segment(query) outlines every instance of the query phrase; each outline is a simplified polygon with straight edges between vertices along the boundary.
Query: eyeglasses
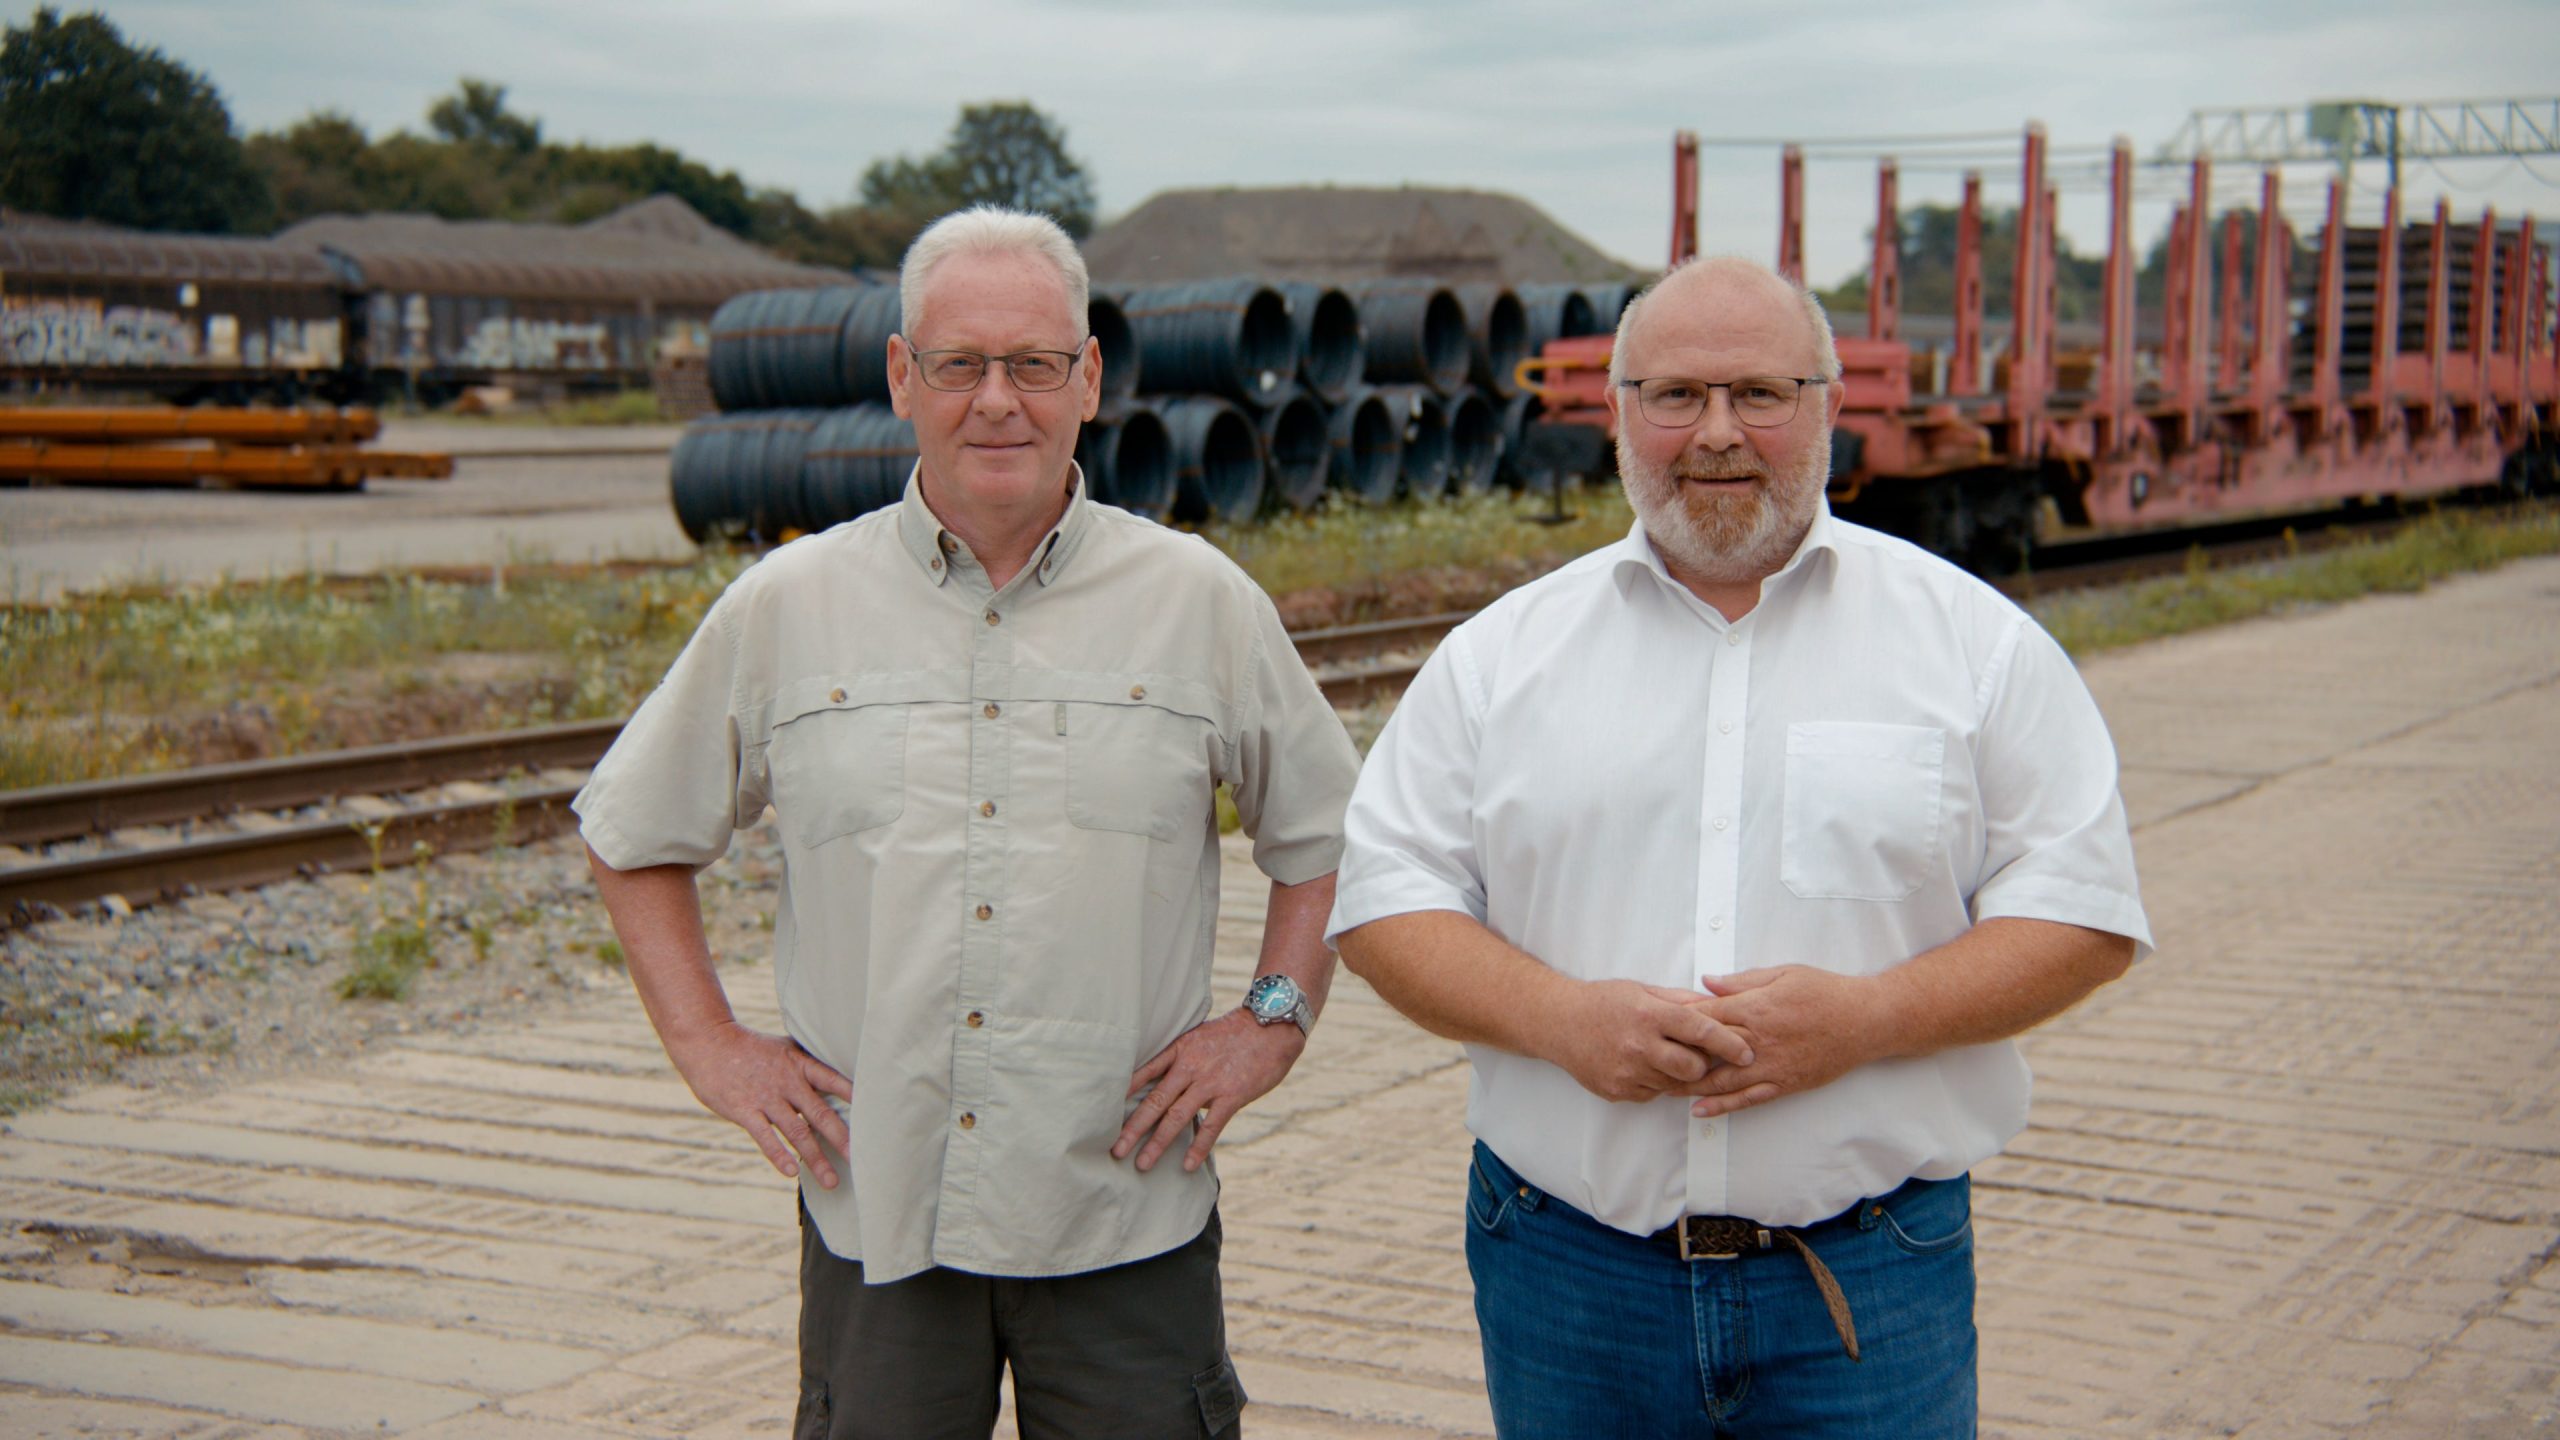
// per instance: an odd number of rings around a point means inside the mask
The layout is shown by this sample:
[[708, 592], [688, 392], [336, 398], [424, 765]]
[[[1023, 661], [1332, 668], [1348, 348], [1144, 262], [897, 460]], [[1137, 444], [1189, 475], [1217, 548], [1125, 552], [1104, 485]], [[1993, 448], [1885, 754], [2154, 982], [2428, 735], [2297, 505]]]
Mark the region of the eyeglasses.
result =
[[1693, 425], [1704, 413], [1714, 390], [1725, 389], [1736, 418], [1743, 425], [1762, 428], [1783, 425], [1796, 416], [1803, 388], [1830, 383], [1824, 378], [1755, 377], [1728, 382], [1708, 382], [1672, 377], [1621, 381], [1620, 387], [1635, 390], [1640, 411], [1648, 421], [1665, 428]]
[[1052, 392], [1064, 386], [1081, 355], [1070, 351], [1034, 350], [996, 357], [973, 351], [947, 349], [919, 351], [915, 355], [924, 383], [932, 389], [955, 392], [973, 391], [982, 383], [991, 364], [1002, 363], [1014, 388], [1026, 392]]

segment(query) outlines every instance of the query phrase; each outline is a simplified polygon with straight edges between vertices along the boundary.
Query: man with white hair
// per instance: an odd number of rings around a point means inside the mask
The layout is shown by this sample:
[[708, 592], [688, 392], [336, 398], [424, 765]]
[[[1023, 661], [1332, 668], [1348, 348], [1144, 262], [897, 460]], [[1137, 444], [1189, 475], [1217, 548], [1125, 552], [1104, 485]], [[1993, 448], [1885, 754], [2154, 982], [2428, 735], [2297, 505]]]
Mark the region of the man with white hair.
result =
[[[1071, 241], [1048, 218], [983, 207], [937, 221], [902, 266], [902, 333], [887, 342], [895, 409], [914, 423], [920, 461], [900, 503], [769, 554], [730, 586], [575, 802], [595, 871], [642, 998], [672, 1061], [706, 1107], [743, 1127], [778, 1170], [802, 1181], [802, 1380], [795, 1437], [931, 1440], [991, 1433], [1007, 1368], [1025, 1440], [1233, 1436], [1243, 1399], [1223, 1338], [1213, 1144], [1237, 1111], [1277, 1085], [1302, 1050], [1332, 973], [1322, 935], [1356, 755], [1258, 586], [1206, 543], [1088, 499], [1072, 453], [1100, 398], [1100, 350], [1086, 328], [1087, 272]], [[774, 964], [787, 1035], [758, 1034], [734, 1020], [709, 957], [693, 877], [771, 805], [784, 845]], [[1272, 887], [1259, 972], [1243, 1006], [1211, 1013], [1219, 857], [1214, 790], [1224, 784]]]
[[1426, 1029], [1466, 1042], [1473, 1064], [1467, 1246], [1496, 1426], [1507, 1437], [1956, 1436], [1974, 1432], [1975, 1348], [1968, 1172], [2024, 1126], [2029, 1076], [2010, 1039], [2119, 974], [2148, 944], [2108, 735], [2069, 659], [2032, 620], [1986, 585], [1906, 543], [1831, 517], [1824, 498], [1841, 375], [1819, 302], [1755, 263], [1715, 258], [1677, 269], [1625, 312], [1611, 362], [1620, 472], [1639, 522], [1628, 538], [1509, 595], [1452, 634], [1414, 682], [1369, 757], [1349, 811], [1339, 893], [1329, 928], [1351, 968]]

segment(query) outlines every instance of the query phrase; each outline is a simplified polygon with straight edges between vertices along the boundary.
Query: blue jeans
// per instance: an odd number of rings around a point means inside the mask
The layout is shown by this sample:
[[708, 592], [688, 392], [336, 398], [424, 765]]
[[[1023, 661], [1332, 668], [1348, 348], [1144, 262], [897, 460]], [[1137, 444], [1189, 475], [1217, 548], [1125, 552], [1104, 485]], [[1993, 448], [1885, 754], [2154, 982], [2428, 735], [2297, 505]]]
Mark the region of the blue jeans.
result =
[[1976, 1428], [1976, 1330], [1968, 1179], [1911, 1182], [1813, 1229], [1805, 1236], [1847, 1295], [1864, 1359], [1850, 1361], [1802, 1257], [1783, 1247], [1727, 1260], [1683, 1261], [1672, 1246], [1618, 1231], [1530, 1186], [1478, 1142], [1469, 1184], [1466, 1240], [1493, 1414], [1502, 1440], [1755, 1440], [1759, 1437], [1891, 1437], [1896, 1440], [1972, 1437]]

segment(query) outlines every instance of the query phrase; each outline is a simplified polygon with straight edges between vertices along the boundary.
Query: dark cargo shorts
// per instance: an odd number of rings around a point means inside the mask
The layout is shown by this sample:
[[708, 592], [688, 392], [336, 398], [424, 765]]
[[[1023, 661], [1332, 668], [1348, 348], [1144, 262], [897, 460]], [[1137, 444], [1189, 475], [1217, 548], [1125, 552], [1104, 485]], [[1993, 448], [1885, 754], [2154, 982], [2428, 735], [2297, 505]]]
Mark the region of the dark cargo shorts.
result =
[[801, 1388], [793, 1440], [986, 1440], [997, 1418], [999, 1373], [1011, 1367], [1018, 1433], [1031, 1440], [1237, 1440], [1244, 1396], [1227, 1353], [1218, 1272], [1222, 1230], [1214, 1210], [1201, 1235], [1171, 1252], [1127, 1264], [1064, 1277], [1011, 1280], [937, 1268], [882, 1286], [863, 1285], [861, 1264], [830, 1253], [802, 1211]]

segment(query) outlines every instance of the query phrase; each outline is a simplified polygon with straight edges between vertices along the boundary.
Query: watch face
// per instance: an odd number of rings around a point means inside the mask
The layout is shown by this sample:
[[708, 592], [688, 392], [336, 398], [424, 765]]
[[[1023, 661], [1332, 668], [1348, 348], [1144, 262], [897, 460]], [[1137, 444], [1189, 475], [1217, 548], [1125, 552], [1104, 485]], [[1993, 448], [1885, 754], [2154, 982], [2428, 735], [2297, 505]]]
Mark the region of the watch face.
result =
[[1257, 1017], [1267, 1020], [1275, 1020], [1287, 1017], [1297, 1005], [1299, 996], [1296, 984], [1285, 977], [1267, 976], [1256, 981], [1249, 993], [1247, 1005]]

